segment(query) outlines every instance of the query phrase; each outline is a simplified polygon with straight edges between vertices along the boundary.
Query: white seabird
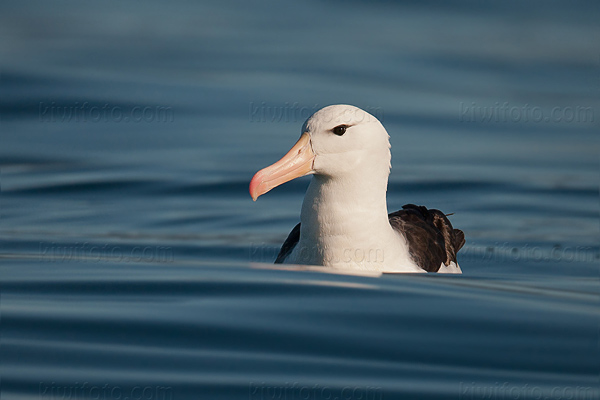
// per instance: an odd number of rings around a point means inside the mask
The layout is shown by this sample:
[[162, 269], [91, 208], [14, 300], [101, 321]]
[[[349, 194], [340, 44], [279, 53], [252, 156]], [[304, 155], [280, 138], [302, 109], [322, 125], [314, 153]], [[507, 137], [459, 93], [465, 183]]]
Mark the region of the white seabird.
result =
[[440, 211], [410, 204], [391, 214], [387, 212], [386, 195], [391, 158], [389, 137], [384, 127], [375, 117], [361, 109], [350, 105], [332, 105], [317, 111], [303, 124], [301, 138], [282, 159], [256, 173], [250, 183], [250, 194], [254, 200], [275, 187], [300, 176], [313, 175], [302, 205], [300, 223], [293, 229], [284, 243], [275, 262], [280, 263], [324, 266], [342, 270], [392, 272], [433, 272], [462, 273], [457, 261], [456, 254], [465, 242], [463, 231], [453, 228], [445, 214]]

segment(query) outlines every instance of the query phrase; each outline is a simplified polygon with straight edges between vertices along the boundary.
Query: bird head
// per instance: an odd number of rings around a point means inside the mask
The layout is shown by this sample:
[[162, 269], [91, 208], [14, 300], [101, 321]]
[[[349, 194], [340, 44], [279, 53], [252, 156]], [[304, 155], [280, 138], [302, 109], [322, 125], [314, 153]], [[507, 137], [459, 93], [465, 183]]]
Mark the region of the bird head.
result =
[[254, 200], [279, 185], [301, 176], [313, 174], [335, 179], [343, 179], [350, 176], [368, 179], [373, 174], [384, 168], [389, 174], [390, 162], [389, 137], [384, 127], [374, 116], [359, 108], [349, 105], [333, 105], [321, 109], [308, 118], [302, 127], [300, 138], [288, 153], [277, 162], [257, 172], [252, 179], [250, 185], [250, 194]]

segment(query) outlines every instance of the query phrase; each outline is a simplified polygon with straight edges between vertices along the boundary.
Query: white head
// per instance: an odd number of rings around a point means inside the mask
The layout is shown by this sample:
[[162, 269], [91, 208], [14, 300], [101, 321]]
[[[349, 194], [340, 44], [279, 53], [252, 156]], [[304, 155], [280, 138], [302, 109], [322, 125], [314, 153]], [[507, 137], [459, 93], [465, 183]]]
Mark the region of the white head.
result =
[[391, 159], [389, 137], [384, 127], [374, 116], [359, 108], [349, 105], [333, 105], [321, 109], [315, 113], [303, 124], [301, 138], [286, 155], [276, 163], [256, 173], [250, 184], [250, 193], [254, 200], [278, 185], [300, 176], [311, 174], [337, 179], [344, 179], [351, 176], [359, 179], [369, 179], [374, 176], [384, 176], [387, 183]]
[[390, 160], [390, 150], [389, 137], [384, 127], [374, 116], [359, 108], [349, 105], [332, 105], [319, 110], [305, 122], [302, 131], [309, 134], [315, 156], [313, 164], [313, 173], [333, 177], [341, 177], [349, 173], [355, 174], [359, 168], [364, 171], [372, 169], [374, 166], [386, 168], [389, 174]]

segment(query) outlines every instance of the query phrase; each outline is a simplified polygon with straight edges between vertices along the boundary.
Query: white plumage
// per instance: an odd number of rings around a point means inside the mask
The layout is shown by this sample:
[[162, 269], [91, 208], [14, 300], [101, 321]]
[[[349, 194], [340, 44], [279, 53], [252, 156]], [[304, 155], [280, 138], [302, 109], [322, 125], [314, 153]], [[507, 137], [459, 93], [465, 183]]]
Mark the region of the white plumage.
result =
[[[430, 256], [426, 254], [415, 254], [416, 249], [422, 247], [416, 237], [407, 236], [411, 232], [439, 236], [422, 238], [437, 243], [444, 241], [442, 222], [429, 224], [434, 231], [421, 220], [418, 212], [399, 222], [407, 228], [398, 230], [398, 224], [392, 225], [387, 211], [386, 194], [391, 158], [389, 137], [384, 127], [375, 117], [361, 109], [350, 105], [333, 105], [319, 110], [308, 119], [303, 126], [301, 139], [280, 161], [258, 172], [251, 181], [250, 192], [254, 199], [281, 184], [302, 175], [314, 174], [302, 204], [300, 230], [291, 233], [281, 251], [278, 261], [291, 264], [320, 265], [337, 269], [390, 272], [426, 272], [427, 268], [418, 264], [419, 256]], [[442, 262], [439, 272], [462, 273], [454, 259]], [[455, 231], [445, 217], [439, 218], [439, 213], [431, 216], [437, 221], [446, 220], [450, 236]], [[429, 218], [428, 210], [423, 207], [425, 220]], [[445, 247], [454, 240], [449, 237]], [[446, 253], [452, 249], [444, 249], [443, 261]]]

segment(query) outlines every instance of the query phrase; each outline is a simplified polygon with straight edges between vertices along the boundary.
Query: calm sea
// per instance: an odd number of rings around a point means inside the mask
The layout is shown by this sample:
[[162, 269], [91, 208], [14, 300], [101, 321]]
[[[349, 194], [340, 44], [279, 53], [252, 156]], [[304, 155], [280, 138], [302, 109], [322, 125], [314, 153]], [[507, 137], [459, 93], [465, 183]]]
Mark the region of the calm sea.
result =
[[[301, 400], [440, 399], [599, 399], [600, 229], [600, 4], [593, 1], [421, 1], [172, 1], [3, 1], [0, 7], [0, 184], [1, 394], [3, 399], [272, 399]], [[252, 202], [247, 186], [255, 171], [279, 159], [298, 138], [303, 120], [319, 108], [335, 103], [355, 104], [380, 118], [391, 136], [393, 160], [388, 195], [390, 212], [410, 202], [451, 212], [453, 225], [465, 231], [467, 242], [459, 257], [464, 276], [409, 275], [351, 276], [273, 267], [272, 262], [284, 238], [298, 221], [301, 202], [310, 177], [291, 182]]]

